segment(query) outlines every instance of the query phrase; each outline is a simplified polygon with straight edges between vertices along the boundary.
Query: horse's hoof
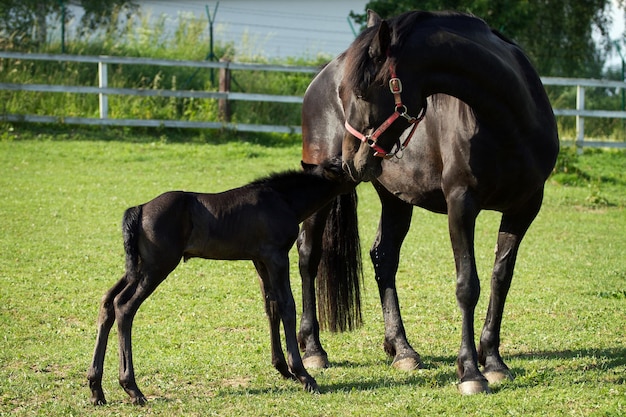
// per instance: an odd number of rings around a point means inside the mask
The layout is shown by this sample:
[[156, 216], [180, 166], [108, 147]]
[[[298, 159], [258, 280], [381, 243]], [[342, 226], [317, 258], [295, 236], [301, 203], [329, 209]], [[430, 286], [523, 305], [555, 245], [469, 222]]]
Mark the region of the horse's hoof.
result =
[[326, 356], [318, 355], [313, 356], [309, 356], [302, 359], [303, 365], [308, 369], [324, 369], [329, 367], [329, 362]]
[[422, 364], [420, 360], [409, 356], [410, 357], [405, 357], [401, 359], [395, 360], [393, 361], [392, 366], [398, 370], [407, 371], [413, 371], [422, 368]]
[[490, 391], [487, 380], [479, 380], [477, 381], [470, 381], [460, 382], [457, 386], [459, 392], [463, 395], [471, 395], [483, 393], [490, 393]]
[[487, 372], [483, 373], [484, 377], [487, 379], [488, 383], [493, 385], [501, 383], [505, 381], [511, 381], [514, 379], [511, 373], [507, 370], [503, 371], [495, 371]]

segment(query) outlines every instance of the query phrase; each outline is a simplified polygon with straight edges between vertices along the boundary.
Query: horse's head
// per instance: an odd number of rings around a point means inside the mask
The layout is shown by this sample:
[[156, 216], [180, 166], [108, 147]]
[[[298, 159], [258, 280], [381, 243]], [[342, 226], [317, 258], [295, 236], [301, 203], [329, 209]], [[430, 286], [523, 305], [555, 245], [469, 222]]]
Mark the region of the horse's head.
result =
[[[402, 134], [411, 125], [416, 126], [423, 117], [425, 109], [418, 97], [417, 85], [412, 85], [411, 79], [401, 80], [396, 73], [396, 60], [393, 56], [392, 32], [387, 21], [383, 20], [374, 12], [368, 10], [368, 27], [354, 42], [345, 54], [345, 72], [339, 88], [339, 94], [344, 108], [346, 133], [342, 145], [343, 167], [355, 181], [369, 181], [381, 174], [381, 159], [391, 157], [404, 147], [399, 141]], [[407, 108], [420, 111], [419, 115], [411, 117], [408, 113]], [[411, 88], [411, 94], [403, 93], [403, 81], [405, 82], [404, 89]]]

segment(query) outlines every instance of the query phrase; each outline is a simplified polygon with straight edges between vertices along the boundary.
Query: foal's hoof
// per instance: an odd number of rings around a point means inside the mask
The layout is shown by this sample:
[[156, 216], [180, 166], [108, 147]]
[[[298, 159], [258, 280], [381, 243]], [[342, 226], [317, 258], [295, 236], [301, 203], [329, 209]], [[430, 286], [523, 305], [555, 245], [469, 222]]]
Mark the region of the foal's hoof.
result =
[[394, 359], [392, 366], [398, 370], [407, 371], [412, 371], [423, 368], [423, 366], [419, 357], [416, 358], [412, 356], [406, 356], [406, 357]]
[[317, 385], [316, 381], [311, 378], [311, 380], [305, 383], [304, 386], [305, 391], [306, 391], [313, 394], [320, 394], [319, 386]]
[[138, 406], [144, 406], [147, 402], [147, 401], [146, 397], [142, 395], [143, 396], [133, 397], [131, 400], [132, 404]]
[[487, 394], [491, 392], [490, 391], [487, 380], [482, 380], [474, 381], [470, 381], [460, 382], [457, 386], [459, 392], [463, 395], [471, 395], [483, 393]]
[[489, 384], [495, 385], [501, 383], [505, 381], [511, 381], [514, 379], [511, 373], [507, 370], [503, 371], [495, 371], [487, 372], [483, 373]]
[[90, 401], [92, 405], [97, 406], [101, 406], [106, 405], [106, 401], [103, 389], [102, 390], [101, 384], [94, 382], [90, 381], [89, 383], [91, 390], [91, 394]]
[[303, 365], [308, 369], [324, 369], [329, 367], [329, 362], [327, 356], [323, 355], [317, 355], [313, 356], [309, 356], [302, 359]]
[[107, 404], [106, 399], [103, 397], [92, 397], [91, 400], [92, 405], [97, 406], [102, 406]]

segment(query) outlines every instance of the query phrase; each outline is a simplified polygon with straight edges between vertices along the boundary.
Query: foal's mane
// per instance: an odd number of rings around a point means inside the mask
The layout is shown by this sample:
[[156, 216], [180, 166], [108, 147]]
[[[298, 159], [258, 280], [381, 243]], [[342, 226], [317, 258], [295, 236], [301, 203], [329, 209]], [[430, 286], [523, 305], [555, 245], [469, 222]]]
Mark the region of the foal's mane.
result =
[[320, 174], [302, 171], [290, 170], [288, 171], [278, 172], [258, 179], [248, 184], [246, 187], [267, 187], [275, 190], [279, 192], [283, 192], [290, 191], [297, 188], [302, 188], [310, 186], [325, 184], [330, 184], [332, 181], [324, 177]]

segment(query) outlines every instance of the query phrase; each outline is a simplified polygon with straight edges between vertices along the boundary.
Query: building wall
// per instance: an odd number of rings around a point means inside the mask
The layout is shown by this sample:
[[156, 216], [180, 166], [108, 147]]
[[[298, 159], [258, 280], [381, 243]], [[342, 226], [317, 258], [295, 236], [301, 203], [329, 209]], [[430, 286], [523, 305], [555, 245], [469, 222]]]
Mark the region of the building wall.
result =
[[250, 56], [264, 56], [269, 58], [300, 57], [310, 58], [322, 54], [330, 56], [336, 56], [347, 48], [355, 37], [353, 29], [358, 32], [358, 27], [348, 20], [349, 12], [363, 13], [367, 1], [361, 0], [220, 0], [216, 10], [217, 1], [136, 1], [140, 6], [141, 13], [155, 20], [161, 16], [165, 17], [166, 28], [176, 28], [179, 19], [191, 16], [206, 19], [208, 25], [207, 7], [214, 20], [214, 40], [221, 42], [233, 42], [238, 53]]

